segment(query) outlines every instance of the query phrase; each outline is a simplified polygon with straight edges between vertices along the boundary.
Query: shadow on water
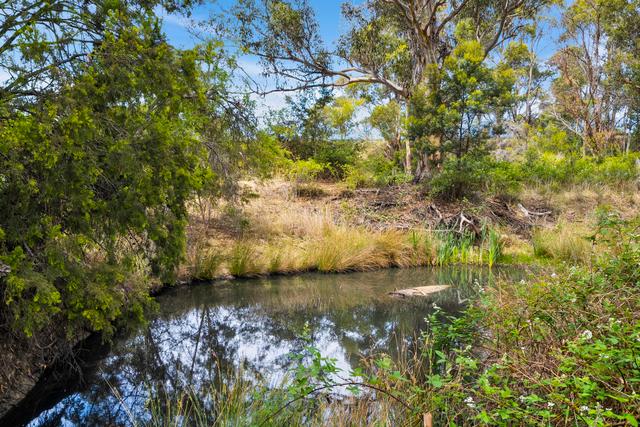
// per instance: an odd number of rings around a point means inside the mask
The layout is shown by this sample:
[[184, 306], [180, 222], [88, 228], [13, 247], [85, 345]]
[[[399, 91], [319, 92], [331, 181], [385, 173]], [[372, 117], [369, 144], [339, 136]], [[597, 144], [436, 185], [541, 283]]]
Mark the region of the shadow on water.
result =
[[[278, 384], [291, 366], [293, 353], [300, 352], [305, 344], [300, 337], [307, 322], [313, 343], [326, 356], [335, 358], [337, 366], [347, 371], [357, 366], [363, 356], [385, 353], [395, 358], [405, 342], [411, 345], [417, 333], [425, 328], [424, 318], [432, 311], [434, 303], [452, 315], [461, 310], [494, 275], [518, 275], [517, 271], [495, 271], [465, 267], [450, 267], [439, 269], [396, 269], [338, 275], [310, 274], [292, 277], [280, 277], [175, 288], [158, 297], [159, 310], [149, 323], [128, 336], [116, 340], [108, 351], [95, 343], [93, 350], [86, 348], [80, 368], [72, 372], [50, 372], [37, 385], [23, 404], [10, 414], [14, 418], [0, 420], [1, 425], [17, 425], [29, 423], [34, 426], [59, 425], [127, 425], [132, 417], [143, 419], [148, 416], [145, 404], [151, 394], [176, 395], [186, 389], [205, 390], [220, 383], [222, 373], [241, 370], [247, 378]], [[452, 285], [449, 289], [426, 297], [399, 299], [387, 295], [392, 290], [429, 285]]]

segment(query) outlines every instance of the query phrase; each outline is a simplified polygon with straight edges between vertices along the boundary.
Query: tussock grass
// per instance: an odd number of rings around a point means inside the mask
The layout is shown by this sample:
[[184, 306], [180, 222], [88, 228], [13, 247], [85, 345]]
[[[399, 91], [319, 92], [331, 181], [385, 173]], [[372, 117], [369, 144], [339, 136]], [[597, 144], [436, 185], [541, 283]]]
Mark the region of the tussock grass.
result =
[[252, 243], [245, 241], [240, 241], [231, 250], [228, 256], [228, 265], [229, 273], [238, 277], [249, 277], [258, 276], [264, 273], [264, 269], [261, 265], [257, 257], [257, 253]]
[[589, 230], [585, 225], [562, 222], [555, 227], [548, 229], [541, 228], [534, 232], [532, 238], [532, 243], [534, 250], [536, 256], [549, 258], [573, 263], [588, 262], [591, 252], [591, 243], [586, 239], [589, 235]]
[[[437, 233], [427, 229], [396, 230], [392, 229], [373, 229], [363, 226], [349, 225], [328, 209], [319, 209], [315, 204], [290, 205], [275, 211], [268, 202], [257, 199], [250, 204], [244, 213], [230, 208], [223, 209], [224, 218], [235, 227], [240, 222], [244, 231], [229, 244], [211, 248], [217, 242], [198, 243], [195, 248], [190, 249], [187, 272], [192, 278], [205, 279], [231, 275], [237, 277], [253, 277], [271, 274], [290, 274], [309, 271], [333, 272], [362, 271], [393, 267], [407, 267], [456, 264], [493, 265], [502, 258], [502, 237], [495, 232], [478, 241], [470, 236], [453, 233]], [[230, 216], [242, 219], [230, 221]]]
[[468, 236], [458, 237], [454, 233], [436, 234], [428, 230], [399, 231], [395, 230], [372, 230], [362, 227], [352, 227], [306, 218], [307, 224], [312, 225], [302, 233], [300, 228], [292, 228], [290, 234], [279, 235], [268, 240], [246, 239], [236, 243], [224, 253], [205, 247], [197, 250], [198, 254], [189, 257], [190, 266], [188, 270], [192, 278], [205, 279], [228, 274], [237, 277], [253, 277], [271, 274], [290, 274], [299, 272], [314, 271], [333, 273], [337, 272], [362, 271], [393, 267], [403, 268], [421, 266], [457, 264], [487, 265], [492, 266], [500, 260], [502, 255], [501, 237], [495, 232], [478, 244]]
[[285, 237], [269, 243], [263, 247], [260, 256], [260, 261], [265, 267], [266, 274], [288, 274], [312, 270], [313, 268], [306, 256], [305, 242], [299, 239]]
[[311, 243], [307, 255], [310, 265], [314, 266], [318, 271], [327, 272], [334, 272], [358, 270], [368, 270], [387, 267], [406, 265], [410, 249], [404, 235], [398, 232], [390, 231], [375, 233], [364, 229], [340, 227], [327, 228], [320, 239]]
[[211, 279], [219, 276], [221, 272], [221, 268], [224, 261], [224, 255], [219, 251], [214, 248], [201, 246], [192, 251], [191, 256], [189, 273], [194, 279], [201, 280]]

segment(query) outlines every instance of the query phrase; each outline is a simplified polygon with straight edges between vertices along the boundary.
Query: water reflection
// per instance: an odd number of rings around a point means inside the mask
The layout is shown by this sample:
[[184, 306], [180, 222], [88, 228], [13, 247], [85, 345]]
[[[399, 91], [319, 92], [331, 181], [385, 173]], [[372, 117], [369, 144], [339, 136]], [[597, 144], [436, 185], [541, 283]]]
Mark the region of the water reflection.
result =
[[[151, 322], [129, 336], [116, 341], [108, 354], [86, 369], [84, 387], [78, 382], [59, 402], [32, 421], [31, 425], [129, 425], [132, 418], [145, 418], [148, 394], [172, 396], [189, 387], [197, 391], [219, 386], [225, 373], [242, 368], [245, 376], [277, 384], [290, 366], [292, 353], [301, 351], [304, 344], [299, 338], [307, 321], [313, 342], [325, 356], [336, 358], [338, 367], [346, 371], [358, 365], [361, 357], [382, 352], [397, 358], [399, 343], [414, 340], [415, 333], [424, 328], [424, 319], [435, 303], [447, 311], [455, 312], [492, 278], [487, 270], [458, 267], [434, 270], [420, 269], [391, 270], [343, 275], [308, 275], [185, 287], [171, 290], [159, 297], [160, 310]], [[451, 289], [423, 298], [397, 299], [387, 295], [391, 290], [411, 287], [450, 284]]]

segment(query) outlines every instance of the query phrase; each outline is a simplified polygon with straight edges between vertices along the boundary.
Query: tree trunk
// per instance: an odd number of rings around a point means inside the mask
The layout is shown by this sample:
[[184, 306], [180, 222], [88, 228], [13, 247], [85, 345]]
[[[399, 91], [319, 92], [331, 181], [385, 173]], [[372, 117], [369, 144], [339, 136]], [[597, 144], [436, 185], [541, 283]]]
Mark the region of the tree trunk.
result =
[[[404, 164], [405, 174], [411, 176], [412, 161], [411, 142], [409, 138], [405, 135], [405, 157]], [[408, 124], [409, 110], [408, 105], [405, 102], [404, 114], [405, 112], [405, 126], [407, 122]], [[401, 129], [400, 123], [397, 129]], [[398, 134], [400, 135], [400, 131]]]

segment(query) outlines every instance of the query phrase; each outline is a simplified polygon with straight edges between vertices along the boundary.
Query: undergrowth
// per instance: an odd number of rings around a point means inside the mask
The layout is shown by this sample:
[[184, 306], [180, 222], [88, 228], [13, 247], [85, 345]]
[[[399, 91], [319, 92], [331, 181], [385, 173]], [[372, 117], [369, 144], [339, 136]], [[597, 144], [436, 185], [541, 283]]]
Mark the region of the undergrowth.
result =
[[[343, 372], [310, 343], [298, 357], [293, 377], [276, 388], [259, 389], [259, 399], [248, 391], [238, 400], [224, 400], [224, 405], [236, 405], [250, 425], [277, 425], [301, 423], [307, 425], [415, 425], [432, 416], [434, 425], [512, 425], [603, 426], [622, 425], [637, 426], [640, 409], [640, 220], [623, 221], [613, 215], [602, 213], [596, 232], [588, 238], [598, 242], [598, 251], [591, 254], [591, 266], [566, 267], [557, 274], [514, 282], [503, 282], [480, 290], [480, 300], [459, 316], [453, 317], [436, 310], [428, 319], [428, 327], [422, 334], [415, 350], [405, 348], [405, 356], [394, 362], [384, 354], [362, 361], [361, 367], [350, 372]], [[450, 236], [442, 236], [436, 251], [438, 257], [470, 257], [470, 239], [464, 237], [460, 243]], [[404, 244], [416, 251], [433, 250], [417, 232]], [[349, 391], [351, 397], [344, 399], [329, 398], [338, 389]], [[489, 249], [498, 243], [489, 230], [485, 238]], [[499, 252], [498, 246], [487, 251]]]

